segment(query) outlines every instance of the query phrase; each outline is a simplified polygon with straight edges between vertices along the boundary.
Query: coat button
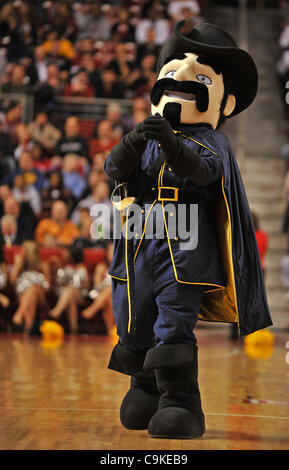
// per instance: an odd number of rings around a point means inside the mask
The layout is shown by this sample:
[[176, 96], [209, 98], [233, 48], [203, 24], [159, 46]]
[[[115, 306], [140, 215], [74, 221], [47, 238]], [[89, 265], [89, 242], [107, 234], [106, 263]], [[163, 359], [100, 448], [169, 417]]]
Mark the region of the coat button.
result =
[[176, 237], [173, 239], [177, 241], [177, 240], [180, 238], [176, 236]]

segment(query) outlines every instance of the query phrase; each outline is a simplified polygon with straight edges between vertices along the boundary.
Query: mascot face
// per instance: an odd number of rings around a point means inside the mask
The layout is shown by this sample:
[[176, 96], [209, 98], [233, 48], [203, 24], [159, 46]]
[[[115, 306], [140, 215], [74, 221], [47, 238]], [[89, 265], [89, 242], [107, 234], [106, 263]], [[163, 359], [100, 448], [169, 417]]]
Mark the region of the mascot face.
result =
[[[219, 121], [221, 105], [224, 97], [225, 90], [222, 72], [219, 67], [212, 59], [192, 53], [180, 53], [170, 57], [160, 71], [158, 78], [151, 92], [152, 114], [158, 113], [165, 117], [171, 124], [176, 129], [180, 123], [188, 124], [191, 123], [209, 123], [215, 129]], [[236, 101], [234, 95], [229, 94], [223, 107], [223, 112], [224, 116], [229, 116], [234, 110]]]

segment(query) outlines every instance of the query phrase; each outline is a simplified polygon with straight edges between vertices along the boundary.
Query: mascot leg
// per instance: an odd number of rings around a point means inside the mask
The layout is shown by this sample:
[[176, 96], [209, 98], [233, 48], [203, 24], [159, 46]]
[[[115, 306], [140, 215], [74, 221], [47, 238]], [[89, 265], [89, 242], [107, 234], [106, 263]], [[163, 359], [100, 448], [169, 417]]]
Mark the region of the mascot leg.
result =
[[160, 394], [157, 387], [155, 374], [153, 370], [143, 370], [143, 365], [146, 353], [138, 352], [138, 353], [130, 351], [118, 343], [113, 350], [109, 365], [109, 368], [131, 376], [130, 383], [130, 387], [122, 402], [120, 409], [120, 419], [123, 426], [129, 429], [141, 430], [147, 428], [151, 418], [155, 414], [158, 409]]
[[155, 368], [156, 377], [158, 390], [161, 394], [158, 411], [154, 415], [150, 421], [148, 428], [148, 432], [151, 437], [162, 438], [192, 439], [202, 436], [205, 431], [205, 424], [197, 378], [198, 372], [197, 346], [192, 344], [165, 344], [158, 347], [151, 349], [147, 354], [144, 366], [145, 369]]

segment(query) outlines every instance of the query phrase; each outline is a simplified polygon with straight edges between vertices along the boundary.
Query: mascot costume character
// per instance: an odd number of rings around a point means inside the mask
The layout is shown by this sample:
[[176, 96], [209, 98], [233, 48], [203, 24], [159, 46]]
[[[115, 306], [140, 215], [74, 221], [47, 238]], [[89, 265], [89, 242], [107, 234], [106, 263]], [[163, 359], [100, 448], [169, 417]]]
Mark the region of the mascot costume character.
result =
[[[197, 320], [218, 321], [238, 324], [240, 337], [272, 325], [268, 306], [256, 240], [249, 207], [239, 170], [228, 140], [217, 128], [228, 118], [245, 110], [255, 99], [258, 78], [255, 64], [250, 55], [238, 47], [230, 35], [219, 26], [203, 22], [187, 32], [181, 33], [185, 23], [181, 21], [175, 25], [158, 58], [158, 76], [151, 92], [152, 114], [138, 124], [112, 149], [105, 162], [105, 171], [120, 186], [125, 185], [127, 197], [122, 199], [122, 235], [114, 240], [114, 256], [109, 272], [112, 278], [113, 307], [119, 340], [112, 352], [108, 367], [131, 377], [130, 387], [121, 404], [120, 417], [122, 425], [129, 429], [148, 429], [149, 436], [159, 438], [198, 438], [205, 432], [205, 423], [198, 383], [198, 350], [194, 330]], [[171, 233], [168, 228], [173, 218], [177, 228], [185, 218], [188, 225], [191, 221], [192, 213], [189, 207], [197, 207], [198, 241], [190, 245], [191, 236], [184, 242], [178, 233]], [[142, 233], [128, 237], [129, 203], [135, 200], [141, 209]], [[156, 226], [157, 207], [161, 209], [164, 237]], [[148, 226], [153, 226], [151, 237], [145, 237]], [[186, 209], [180, 216], [178, 209], [179, 205]]]

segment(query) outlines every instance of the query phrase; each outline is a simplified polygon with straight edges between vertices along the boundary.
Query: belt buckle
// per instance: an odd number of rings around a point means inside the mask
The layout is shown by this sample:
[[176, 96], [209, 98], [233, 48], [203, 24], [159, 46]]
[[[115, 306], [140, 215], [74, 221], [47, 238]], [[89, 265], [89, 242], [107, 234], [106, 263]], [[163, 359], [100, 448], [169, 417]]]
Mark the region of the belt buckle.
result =
[[[178, 192], [179, 188], [173, 187], [167, 187], [163, 186], [158, 188], [158, 200], [163, 201], [178, 201]], [[161, 194], [162, 189], [169, 190], [173, 190], [174, 192], [172, 197], [162, 197]]]

